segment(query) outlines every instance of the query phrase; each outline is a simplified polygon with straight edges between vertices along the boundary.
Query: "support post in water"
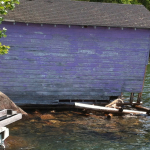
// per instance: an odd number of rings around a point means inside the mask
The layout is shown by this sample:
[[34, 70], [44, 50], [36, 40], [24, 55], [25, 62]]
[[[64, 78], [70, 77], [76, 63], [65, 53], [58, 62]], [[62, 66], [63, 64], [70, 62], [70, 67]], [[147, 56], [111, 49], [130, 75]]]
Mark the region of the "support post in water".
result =
[[130, 98], [130, 104], [132, 105], [134, 98], [134, 93], [131, 93]]
[[123, 91], [120, 96], [117, 97], [121, 99], [122, 99], [123, 95]]
[[[139, 103], [140, 105], [142, 95], [142, 91], [141, 93], [138, 93], [137, 103]], [[147, 66], [146, 64], [145, 69], [145, 70], [143, 82], [142, 90], [143, 92], [144, 83], [146, 74]]]
[[137, 103], [140, 103], [141, 102], [142, 92], [140, 93], [138, 93]]

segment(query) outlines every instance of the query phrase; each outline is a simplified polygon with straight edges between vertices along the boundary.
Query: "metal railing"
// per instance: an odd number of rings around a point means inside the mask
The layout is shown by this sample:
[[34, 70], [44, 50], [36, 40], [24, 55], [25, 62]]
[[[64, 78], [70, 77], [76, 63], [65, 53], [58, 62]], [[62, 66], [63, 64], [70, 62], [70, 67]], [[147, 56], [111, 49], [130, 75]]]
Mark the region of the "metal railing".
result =
[[3, 109], [5, 110], [0, 110], [0, 149], [5, 149], [5, 145], [4, 143], [5, 139], [9, 136], [9, 129], [6, 127], [4, 127], [12, 123], [21, 119], [22, 118], [22, 114], [21, 113], [17, 114], [17, 112], [10, 109]]

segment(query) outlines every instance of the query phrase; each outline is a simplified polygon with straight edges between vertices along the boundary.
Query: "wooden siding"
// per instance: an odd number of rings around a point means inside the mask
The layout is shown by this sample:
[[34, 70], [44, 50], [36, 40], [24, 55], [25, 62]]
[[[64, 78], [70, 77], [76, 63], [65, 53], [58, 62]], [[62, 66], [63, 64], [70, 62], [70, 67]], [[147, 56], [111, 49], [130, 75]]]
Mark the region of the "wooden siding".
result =
[[123, 30], [120, 28], [110, 28], [110, 30], [106, 27], [97, 27], [96, 29], [93, 27], [82, 28], [82, 26], [75, 26], [59, 25], [55, 27], [52, 25], [29, 24], [28, 26], [24, 23], [16, 23], [16, 24], [4, 22], [1, 27], [5, 26], [8, 30], [7, 34], [7, 38], [2, 38], [2, 43], [11, 46], [9, 54], [0, 56], [0, 90], [9, 96], [15, 103], [34, 104], [48, 104], [56, 101], [55, 100], [71, 99], [96, 100], [105, 100], [109, 99], [109, 96], [119, 96], [123, 92], [131, 92], [138, 93], [142, 91], [145, 68], [148, 62], [149, 44], [149, 30], [143, 29], [124, 28]]

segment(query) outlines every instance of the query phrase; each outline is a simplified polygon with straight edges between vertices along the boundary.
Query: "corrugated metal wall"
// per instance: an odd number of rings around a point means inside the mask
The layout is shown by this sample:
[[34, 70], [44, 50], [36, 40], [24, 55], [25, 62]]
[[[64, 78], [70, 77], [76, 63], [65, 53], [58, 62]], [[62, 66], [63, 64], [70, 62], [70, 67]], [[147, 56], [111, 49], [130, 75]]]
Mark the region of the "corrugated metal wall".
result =
[[109, 99], [109, 96], [119, 96], [123, 92], [133, 92], [138, 93], [142, 90], [145, 68], [148, 61], [149, 45], [149, 30], [128, 28], [120, 29], [122, 28], [110, 28], [110, 30], [106, 27], [97, 27], [96, 29], [93, 27], [82, 28], [81, 26], [71, 26], [70, 28], [66, 25], [57, 25], [56, 27], [53, 25], [28, 24], [28, 26], [24, 23], [16, 23], [14, 26], [13, 23], [3, 23], [1, 27], [5, 26], [8, 30], [6, 38], [1, 39], [3, 44], [10, 45], [11, 47], [9, 54], [0, 56], [0, 90], [9, 96], [15, 103], [36, 104], [49, 104], [56, 101], [54, 100], [72, 99], [95, 100], [105, 100]]

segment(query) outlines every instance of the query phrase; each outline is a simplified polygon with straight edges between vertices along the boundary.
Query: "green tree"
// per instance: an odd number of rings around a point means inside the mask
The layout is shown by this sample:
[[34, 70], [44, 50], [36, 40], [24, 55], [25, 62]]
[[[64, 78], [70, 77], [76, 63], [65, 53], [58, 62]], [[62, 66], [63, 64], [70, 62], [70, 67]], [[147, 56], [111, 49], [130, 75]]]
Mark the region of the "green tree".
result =
[[145, 6], [149, 11], [150, 9], [150, 0], [79, 0], [82, 1], [96, 2], [114, 3], [127, 4], [141, 4]]
[[[132, 0], [131, 3], [133, 4], [134, 4], [134, 1], [139, 3], [143, 5], [149, 10], [150, 10], [150, 0]], [[132, 2], [133, 2], [133, 3], [132, 3]]]
[[[0, 0], [0, 25], [2, 23], [3, 19], [3, 17], [2, 16], [7, 14], [8, 12], [8, 10], [13, 10], [15, 8], [15, 4], [19, 4], [19, 0]], [[7, 54], [10, 47], [8, 46], [2, 45], [1, 41], [0, 44], [0, 55]], [[4, 28], [0, 30], [0, 38], [5, 37], [6, 37], [6, 33], [7, 29], [5, 28]]]

